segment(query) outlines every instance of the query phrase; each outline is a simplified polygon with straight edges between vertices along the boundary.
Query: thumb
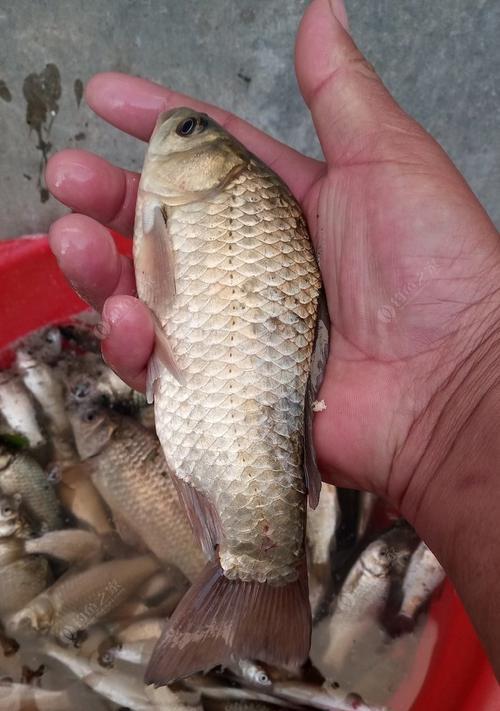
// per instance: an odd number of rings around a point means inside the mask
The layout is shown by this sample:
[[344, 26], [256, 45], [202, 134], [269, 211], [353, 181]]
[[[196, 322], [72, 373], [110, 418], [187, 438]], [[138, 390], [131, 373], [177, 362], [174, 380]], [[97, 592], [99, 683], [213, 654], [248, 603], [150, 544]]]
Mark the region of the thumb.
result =
[[440, 150], [420, 125], [406, 114], [392, 97], [372, 67], [357, 48], [347, 29], [347, 18], [343, 0], [314, 0], [307, 9], [300, 26], [296, 44], [296, 70], [300, 89], [309, 108], [327, 161], [339, 165], [389, 160], [411, 160], [415, 155], [421, 161], [426, 150], [434, 153]]

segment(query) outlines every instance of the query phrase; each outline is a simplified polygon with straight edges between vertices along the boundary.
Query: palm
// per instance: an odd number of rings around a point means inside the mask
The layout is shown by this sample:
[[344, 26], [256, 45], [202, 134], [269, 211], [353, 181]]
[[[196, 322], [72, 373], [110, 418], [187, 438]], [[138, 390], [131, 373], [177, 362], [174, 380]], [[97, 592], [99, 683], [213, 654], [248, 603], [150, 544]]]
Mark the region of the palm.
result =
[[[117, 74], [99, 75], [88, 84], [86, 98], [95, 111], [118, 128], [147, 141], [160, 109], [186, 104], [209, 113], [280, 174], [302, 204], [319, 256], [332, 324], [331, 350], [321, 394], [328, 408], [315, 417], [315, 440], [320, 464], [327, 475], [335, 472], [337, 482], [387, 493], [397, 503], [405, 480], [388, 483], [394, 459], [411, 425], [447, 373], [440, 367], [447, 342], [456, 337], [469, 311], [464, 306], [480, 300], [495, 278], [482, 267], [497, 248], [496, 232], [460, 176], [436, 143], [395, 104], [330, 10], [329, 0], [315, 0], [309, 7], [298, 34], [296, 60], [299, 83], [314, 120], [327, 162], [323, 163], [302, 156], [230, 114], [146, 81]], [[50, 160], [46, 182], [57, 197], [82, 215], [68, 215], [51, 229], [51, 243], [63, 270], [89, 302], [102, 311], [110, 333], [102, 345], [108, 360], [119, 374], [134, 387], [144, 387], [146, 365], [153, 346], [153, 331], [148, 312], [135, 298], [132, 264], [117, 255], [108, 233], [98, 222], [127, 233], [132, 231], [138, 176], [81, 151], [65, 151]]]

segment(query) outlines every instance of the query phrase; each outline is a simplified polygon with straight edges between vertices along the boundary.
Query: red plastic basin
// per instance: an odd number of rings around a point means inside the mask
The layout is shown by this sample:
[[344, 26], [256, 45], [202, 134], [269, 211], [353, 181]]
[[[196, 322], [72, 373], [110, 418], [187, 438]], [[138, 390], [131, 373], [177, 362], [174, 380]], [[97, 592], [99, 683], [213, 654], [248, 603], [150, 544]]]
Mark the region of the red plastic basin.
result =
[[[431, 604], [428, 623], [437, 627], [437, 638], [423, 685], [410, 711], [500, 711], [500, 689], [496, 682], [490, 665], [460, 601], [450, 583], [446, 582], [442, 592]], [[0, 352], [0, 361], [4, 366], [9, 360], [8, 345], [34, 329], [67, 319], [87, 307], [72, 290], [61, 273], [49, 249], [46, 236], [41, 235], [0, 242]], [[120, 252], [130, 255], [131, 241], [113, 234]], [[419, 664], [417, 651], [415, 664]]]

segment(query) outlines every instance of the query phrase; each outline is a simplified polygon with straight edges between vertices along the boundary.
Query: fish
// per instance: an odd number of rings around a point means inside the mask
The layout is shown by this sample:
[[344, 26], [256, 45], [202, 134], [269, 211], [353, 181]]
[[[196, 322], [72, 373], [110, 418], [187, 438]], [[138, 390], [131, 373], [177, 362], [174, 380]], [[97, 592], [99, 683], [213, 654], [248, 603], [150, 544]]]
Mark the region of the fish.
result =
[[367, 705], [359, 694], [347, 691], [336, 686], [326, 684], [319, 686], [297, 681], [276, 682], [273, 686], [273, 693], [278, 697], [302, 707], [320, 709], [331, 711], [389, 711], [384, 707]]
[[344, 581], [338, 594], [331, 603], [329, 613], [313, 630], [313, 638], [311, 648], [311, 661], [328, 680], [341, 670], [356, 640], [361, 639], [364, 633], [371, 625], [380, 623], [392, 591], [400, 584], [418, 539], [413, 528], [402, 521], [397, 523], [365, 546]]
[[111, 631], [122, 645], [131, 642], [141, 641], [147, 639], [157, 639], [160, 635], [164, 625], [164, 622], [161, 618], [150, 617], [137, 621], [128, 622], [125, 626], [121, 625], [111, 626]]
[[51, 326], [34, 332], [22, 340], [21, 348], [40, 361], [47, 364], [52, 365], [56, 364], [62, 352], [63, 344], [63, 339], [61, 331], [58, 326]]
[[2, 540], [3, 552], [8, 555], [8, 550], [13, 550], [13, 546], [6, 542], [14, 537], [18, 540], [26, 538], [32, 535], [32, 529], [31, 524], [21, 509], [22, 498], [20, 494], [15, 494], [11, 496], [0, 495], [0, 540]]
[[35, 459], [25, 452], [11, 452], [0, 443], [0, 491], [4, 494], [12, 496], [20, 494], [23, 506], [42, 532], [53, 530], [62, 526], [61, 508], [54, 489], [45, 472]]
[[304, 440], [304, 413], [321, 287], [319, 270], [301, 210], [283, 182], [212, 119], [187, 107], [160, 114], [148, 148], [138, 192], [134, 238], [134, 259], [138, 296], [152, 312], [155, 329], [155, 349], [148, 365], [147, 396], [154, 400], [156, 429], [179, 493], [210, 562], [171, 616], [146, 672], [146, 682], [159, 685], [220, 663], [225, 666], [235, 658], [254, 658], [280, 666], [301, 664], [308, 655], [311, 627], [304, 540], [307, 493], [314, 507], [322, 481], [308, 454], [313, 443]]
[[10, 428], [15, 432], [25, 437], [30, 447], [36, 448], [44, 444], [46, 440], [38, 422], [33, 402], [21, 379], [13, 371], [0, 371], [0, 412]]
[[21, 347], [16, 352], [16, 366], [25, 386], [39, 405], [47, 420], [51, 437], [58, 436], [70, 435], [70, 426], [65, 407], [65, 394], [64, 387], [55, 370], [42, 361], [37, 359], [26, 349]]
[[56, 660], [66, 667], [78, 678], [100, 695], [120, 706], [136, 711], [157, 711], [162, 710], [181, 711], [186, 708], [195, 711], [202, 711], [201, 705], [192, 703], [184, 703], [181, 694], [175, 693], [168, 688], [156, 689], [146, 689], [143, 682], [136, 676], [128, 671], [117, 670], [113, 668], [104, 669], [83, 654], [70, 648], [61, 647], [50, 640], [46, 639], [41, 644], [41, 651], [46, 655]]
[[199, 692], [202, 696], [204, 705], [206, 709], [215, 709], [226, 708], [222, 706], [216, 704], [243, 703], [253, 703], [258, 702], [262, 704], [271, 704], [273, 708], [280, 707], [285, 708], [289, 711], [300, 708], [294, 704], [287, 702], [272, 695], [256, 689], [250, 689], [234, 686], [230, 686], [214, 676], [208, 675], [195, 674], [187, 677], [182, 681], [184, 688]]
[[170, 476], [160, 444], [156, 436], [131, 418], [115, 415], [103, 405], [84, 402], [70, 410], [70, 417], [79, 454], [90, 469], [92, 482], [115, 516], [161, 561], [177, 567], [190, 581], [200, 576], [206, 562], [200, 546], [194, 536], [184, 511], [178, 500], [175, 486]]
[[126, 661], [133, 664], [146, 666], [151, 656], [154, 646], [156, 643], [156, 638], [152, 639], [140, 640], [111, 646], [101, 652], [100, 656], [101, 664], [106, 667], [114, 666], [116, 660]]
[[30, 554], [41, 554], [61, 560], [68, 563], [97, 562], [103, 554], [103, 544], [100, 538], [94, 532], [76, 529], [63, 529], [65, 530], [47, 532], [41, 536], [26, 541], [24, 545], [25, 551]]
[[383, 540], [379, 538], [368, 545], [355, 563], [346, 579], [338, 596], [331, 605], [330, 614], [314, 628], [311, 649], [311, 660], [325, 678], [330, 679], [340, 670], [356, 639], [360, 637], [368, 626], [383, 610], [389, 595], [391, 584], [391, 572], [392, 558], [389, 545]]
[[271, 711], [276, 708], [276, 704], [270, 704], [260, 701], [254, 701], [250, 700], [246, 701], [230, 700], [229, 701], [223, 700], [212, 700], [210, 704], [206, 707], [208, 711]]
[[263, 666], [251, 660], [241, 659], [231, 666], [230, 670], [235, 676], [239, 677], [252, 686], [263, 687], [268, 687], [272, 686], [272, 681]]
[[10, 681], [0, 681], [0, 711], [74, 711], [75, 707], [74, 701], [68, 689], [58, 690], [48, 690]]
[[[24, 541], [15, 535], [9, 535], [6, 537], [2, 537], [2, 528], [0, 523], [0, 570], [5, 566], [23, 557], [25, 553]], [[0, 516], [1, 518], [2, 504], [0, 499]]]
[[66, 509], [68, 509], [79, 523], [90, 528], [101, 536], [112, 536], [114, 532], [111, 521], [101, 496], [92, 482], [89, 471], [82, 462], [66, 468], [58, 469], [55, 476], [57, 496]]
[[158, 563], [151, 556], [140, 556], [134, 558], [104, 562], [77, 573], [70, 571], [57, 580], [52, 586], [39, 595], [9, 620], [9, 629], [15, 631], [30, 629], [44, 633], [49, 632], [62, 641], [71, 642], [78, 638], [79, 633], [85, 630], [104, 618], [122, 603], [149, 577], [158, 570]]
[[51, 581], [51, 574], [47, 560], [40, 556], [25, 556], [3, 567], [0, 576], [0, 617], [4, 619], [21, 609], [40, 593], [47, 588]]
[[39, 643], [40, 649], [46, 655], [56, 660], [66, 667], [79, 679], [100, 695], [119, 705], [137, 711], [151, 710], [155, 708], [145, 693], [144, 684], [131, 674], [114, 670], [107, 671], [94, 664], [87, 658], [73, 649], [62, 647], [50, 640], [46, 639]]
[[320, 613], [332, 581], [332, 554], [335, 547], [335, 534], [339, 523], [340, 513], [337, 495], [336, 487], [330, 484], [323, 483], [317, 509], [308, 509], [306, 535], [309, 554], [309, 593], [313, 619]]
[[399, 612], [399, 616], [410, 620], [414, 619], [419, 612], [429, 600], [435, 591], [444, 582], [446, 575], [444, 569], [427, 545], [422, 540], [412, 556], [402, 584], [402, 600]]

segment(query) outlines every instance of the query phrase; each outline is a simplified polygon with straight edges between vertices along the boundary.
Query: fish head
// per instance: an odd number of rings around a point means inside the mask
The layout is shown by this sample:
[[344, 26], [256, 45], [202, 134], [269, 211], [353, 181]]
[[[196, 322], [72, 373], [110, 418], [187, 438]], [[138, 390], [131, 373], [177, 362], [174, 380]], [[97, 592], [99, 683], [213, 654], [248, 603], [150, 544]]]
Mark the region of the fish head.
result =
[[250, 160], [250, 156], [244, 147], [206, 114], [184, 107], [174, 109], [160, 114], [151, 138], [146, 159], [141, 187], [161, 195], [168, 204], [180, 204], [201, 198], [216, 189], [220, 189], [241, 171]]
[[51, 602], [47, 596], [41, 595], [11, 617], [9, 627], [17, 632], [33, 630], [41, 632], [45, 632], [49, 630], [52, 624], [54, 617], [54, 610]]
[[82, 461], [91, 458], [103, 450], [111, 438], [116, 428], [116, 426], [111, 415], [106, 408], [102, 405], [93, 401], [87, 402], [85, 399], [82, 403], [74, 405], [69, 409], [69, 417], [78, 453]]
[[377, 539], [367, 546], [362, 555], [362, 563], [365, 570], [375, 577], [380, 577], [389, 576], [393, 558], [391, 548], [383, 539]]
[[16, 494], [10, 497], [4, 496], [0, 497], [0, 521], [3, 525], [8, 522], [17, 521], [19, 517], [19, 509], [21, 502], [21, 494]]
[[22, 373], [26, 373], [30, 368], [36, 367], [37, 363], [32, 351], [29, 347], [24, 346], [16, 350], [16, 363], [18, 370]]

